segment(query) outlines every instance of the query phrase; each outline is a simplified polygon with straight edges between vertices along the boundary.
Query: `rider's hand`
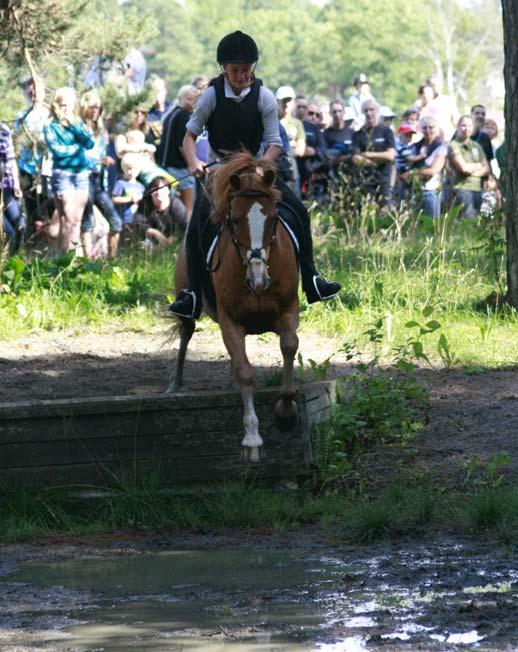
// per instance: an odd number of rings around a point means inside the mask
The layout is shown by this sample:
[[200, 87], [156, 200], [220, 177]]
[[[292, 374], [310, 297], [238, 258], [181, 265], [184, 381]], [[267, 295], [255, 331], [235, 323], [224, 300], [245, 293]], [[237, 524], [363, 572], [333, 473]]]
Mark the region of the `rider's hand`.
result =
[[189, 168], [189, 172], [196, 178], [202, 178], [206, 173], [205, 166], [204, 162], [203, 162], [198, 159], [197, 158]]

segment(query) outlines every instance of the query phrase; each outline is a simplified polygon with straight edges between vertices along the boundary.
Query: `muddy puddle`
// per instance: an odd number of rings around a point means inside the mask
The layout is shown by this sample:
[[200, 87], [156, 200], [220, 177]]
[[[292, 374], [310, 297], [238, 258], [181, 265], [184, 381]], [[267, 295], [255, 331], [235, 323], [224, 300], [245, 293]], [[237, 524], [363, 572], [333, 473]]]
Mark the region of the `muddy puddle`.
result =
[[241, 545], [236, 547], [172, 550], [123, 556], [20, 562], [2, 559], [0, 565], [0, 651], [21, 652], [44, 650], [92, 652], [139, 651], [154, 652], [169, 651], [294, 652], [298, 651], [351, 652], [374, 649], [391, 650], [451, 650], [470, 649], [498, 651], [518, 650], [518, 568], [514, 557], [503, 555], [492, 546], [454, 540], [443, 540], [431, 543], [324, 549], [317, 546], [297, 548], [296, 540], [286, 545]]

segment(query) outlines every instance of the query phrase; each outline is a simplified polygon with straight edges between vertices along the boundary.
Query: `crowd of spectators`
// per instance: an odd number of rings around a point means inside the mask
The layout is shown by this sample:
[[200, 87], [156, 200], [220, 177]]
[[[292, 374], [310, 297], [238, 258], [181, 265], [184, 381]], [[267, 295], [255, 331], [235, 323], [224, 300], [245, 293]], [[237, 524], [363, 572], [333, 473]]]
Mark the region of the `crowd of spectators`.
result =
[[[186, 125], [209, 80], [201, 75], [179, 89], [175, 102], [169, 100], [165, 80], [153, 76], [147, 83], [153, 94], [152, 106], [137, 106], [123, 129], [116, 132], [109, 116], [103, 116], [100, 88], [104, 71], [100, 60], [89, 71], [85, 80], [91, 87], [79, 96], [71, 87], [58, 88], [47, 105], [42, 80], [29, 78], [22, 85], [27, 105], [10, 128], [0, 122], [0, 211], [2, 215], [2, 238], [11, 251], [16, 251], [25, 240], [37, 248], [63, 253], [74, 250], [86, 257], [117, 256], [120, 247], [137, 243], [149, 251], [168, 245], [181, 235], [193, 211], [196, 187], [181, 152]], [[451, 98], [443, 94], [438, 77], [431, 77], [418, 88], [416, 102], [399, 116], [387, 106], [380, 105], [373, 95], [366, 74], [359, 74], [354, 81], [354, 93], [346, 99], [334, 98], [330, 103], [309, 99], [286, 84], [276, 90], [282, 151], [277, 161], [278, 172], [299, 196], [325, 206], [339, 187], [346, 188], [357, 210], [366, 199], [376, 203], [382, 211], [412, 208], [436, 219], [454, 204], [460, 205], [459, 216], [470, 219], [479, 213], [485, 195], [492, 197], [492, 207], [499, 206], [498, 175], [504, 164], [502, 145], [496, 150], [497, 122], [487, 118], [483, 104], [473, 106], [470, 114], [459, 115]], [[125, 64], [128, 92], [137, 93], [144, 87], [145, 73], [137, 51], [132, 51]], [[207, 160], [207, 135], [202, 133], [195, 144], [199, 160]]]
[[497, 207], [501, 202], [498, 184], [504, 152], [503, 144], [496, 148], [498, 129], [496, 120], [486, 119], [486, 107], [481, 104], [474, 105], [469, 114], [459, 115], [452, 98], [443, 94], [438, 77], [432, 77], [418, 88], [416, 102], [398, 117], [390, 107], [380, 104], [372, 94], [367, 76], [361, 73], [354, 80], [355, 91], [346, 102], [340, 98], [333, 99], [329, 104], [316, 102], [297, 92], [290, 86], [280, 86], [276, 92], [281, 127], [286, 131], [283, 154], [286, 160], [280, 168], [285, 180], [303, 197], [325, 205], [332, 197], [333, 191], [340, 187], [339, 197], [344, 198], [344, 188], [356, 209], [368, 199], [377, 204], [382, 211], [412, 209], [435, 219], [455, 205], [460, 218], [471, 219], [478, 214], [485, 198]]

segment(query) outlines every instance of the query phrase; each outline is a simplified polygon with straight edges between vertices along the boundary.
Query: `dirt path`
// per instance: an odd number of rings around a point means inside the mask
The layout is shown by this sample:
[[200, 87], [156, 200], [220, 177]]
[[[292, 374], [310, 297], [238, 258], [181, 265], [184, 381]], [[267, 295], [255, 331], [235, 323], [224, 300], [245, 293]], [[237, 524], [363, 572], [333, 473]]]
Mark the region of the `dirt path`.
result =
[[[1, 402], [62, 398], [161, 392], [167, 386], [175, 355], [176, 345], [167, 345], [164, 330], [157, 330], [151, 333], [122, 332], [114, 330], [100, 333], [74, 334], [55, 334], [44, 332], [0, 344], [0, 375], [2, 379]], [[428, 426], [413, 441], [405, 467], [408, 475], [443, 477], [447, 483], [460, 484], [466, 475], [466, 462], [475, 457], [481, 459], [481, 468], [497, 453], [507, 451], [511, 457], [508, 474], [518, 481], [518, 369], [468, 374], [458, 370], [436, 370], [422, 369], [416, 373], [430, 394], [430, 405], [426, 415]], [[185, 372], [186, 389], [194, 390], [231, 387], [229, 362], [218, 331], [202, 325], [192, 340]], [[277, 338], [268, 335], [248, 338], [247, 343], [250, 358], [256, 370], [257, 385], [262, 385], [280, 369], [281, 359]], [[321, 338], [314, 334], [302, 332], [300, 336], [300, 350], [305, 361], [311, 358], [320, 363], [339, 348], [339, 341]], [[383, 452], [370, 458], [371, 474], [387, 479], [399, 469], [394, 454]], [[335, 356], [328, 376], [338, 378], [353, 372], [353, 368], [343, 357]]]

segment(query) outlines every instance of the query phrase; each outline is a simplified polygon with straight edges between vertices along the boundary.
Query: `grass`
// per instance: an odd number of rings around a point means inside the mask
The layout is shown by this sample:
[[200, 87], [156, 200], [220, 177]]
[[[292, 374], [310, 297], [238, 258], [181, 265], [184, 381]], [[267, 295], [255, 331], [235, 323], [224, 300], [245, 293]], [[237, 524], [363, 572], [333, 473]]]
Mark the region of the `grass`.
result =
[[280, 491], [257, 484], [230, 483], [210, 490], [176, 491], [164, 488], [155, 476], [142, 482], [123, 484], [112, 487], [93, 498], [61, 489], [31, 490], [21, 488], [4, 490], [0, 499], [0, 518], [3, 524], [0, 541], [20, 541], [48, 534], [78, 535], [126, 529], [141, 530], [168, 528], [183, 528], [207, 531], [222, 531], [231, 529], [267, 532], [310, 528], [325, 532], [336, 541], [353, 544], [363, 544], [406, 537], [425, 539], [439, 532], [455, 534], [489, 537], [506, 546], [518, 546], [518, 486], [471, 488], [464, 492], [445, 492], [436, 487], [406, 483], [394, 484], [376, 497], [355, 493], [316, 495], [306, 490]]
[[[372, 346], [365, 332], [373, 321], [384, 318], [384, 345], [379, 349], [380, 361], [389, 361], [393, 347], [400, 346], [408, 335], [404, 325], [419, 318], [424, 308], [432, 309], [431, 318], [441, 323], [441, 330], [423, 342], [426, 354], [435, 366], [445, 364], [437, 349], [440, 334], [447, 338], [455, 366], [497, 368], [518, 364], [518, 316], [515, 310], [480, 306], [484, 299], [499, 290], [504, 273], [501, 246], [490, 249], [482, 225], [455, 222], [444, 226], [424, 223], [416, 216], [403, 232], [390, 225], [374, 230], [365, 226], [341, 228], [347, 216], [331, 219], [329, 215], [315, 214], [312, 221], [324, 235], [315, 235], [316, 255], [321, 271], [343, 282], [343, 291], [337, 301], [309, 306], [301, 294], [301, 332], [310, 331], [343, 341], [355, 342], [360, 350], [370, 354]], [[78, 327], [100, 330], [113, 323], [122, 329], [150, 331], [161, 323], [164, 308], [171, 297], [175, 250], [167, 249], [150, 258], [143, 252], [136, 252], [115, 262], [89, 262], [75, 260], [67, 256], [54, 261], [16, 257], [0, 263], [0, 338], [7, 340], [18, 335], [43, 330], [66, 330]]]

